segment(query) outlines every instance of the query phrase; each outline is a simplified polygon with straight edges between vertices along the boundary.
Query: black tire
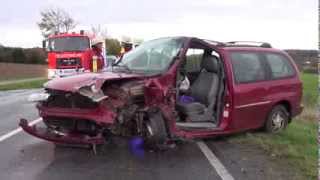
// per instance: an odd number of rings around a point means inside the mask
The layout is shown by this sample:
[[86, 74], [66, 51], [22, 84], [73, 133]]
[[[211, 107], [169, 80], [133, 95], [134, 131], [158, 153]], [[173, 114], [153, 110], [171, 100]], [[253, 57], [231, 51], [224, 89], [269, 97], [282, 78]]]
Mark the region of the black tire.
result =
[[287, 109], [282, 105], [277, 105], [275, 106], [274, 106], [270, 113], [268, 115], [267, 119], [265, 123], [264, 130], [269, 133], [277, 133], [283, 130], [287, 127], [290, 117], [290, 115]]
[[146, 141], [147, 146], [152, 147], [150, 148], [155, 148], [159, 149], [167, 140], [167, 132], [166, 127], [163, 116], [162, 115], [160, 112], [149, 112], [148, 114], [148, 118], [145, 123], [146, 133], [145, 141]]

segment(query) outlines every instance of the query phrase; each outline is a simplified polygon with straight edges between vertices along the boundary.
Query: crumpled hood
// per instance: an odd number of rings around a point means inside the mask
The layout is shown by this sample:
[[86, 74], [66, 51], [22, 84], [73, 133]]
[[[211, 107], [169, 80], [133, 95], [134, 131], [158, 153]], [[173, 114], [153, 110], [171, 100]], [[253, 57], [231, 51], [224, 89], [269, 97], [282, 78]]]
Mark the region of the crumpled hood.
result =
[[93, 84], [95, 84], [96, 89], [100, 89], [104, 82], [108, 80], [125, 79], [133, 78], [138, 77], [142, 77], [142, 75], [134, 74], [117, 73], [113, 72], [105, 72], [101, 73], [86, 73], [79, 75], [72, 76], [63, 78], [59, 78], [51, 80], [44, 85], [45, 88], [58, 90], [75, 92], [80, 88], [85, 86], [89, 86]]

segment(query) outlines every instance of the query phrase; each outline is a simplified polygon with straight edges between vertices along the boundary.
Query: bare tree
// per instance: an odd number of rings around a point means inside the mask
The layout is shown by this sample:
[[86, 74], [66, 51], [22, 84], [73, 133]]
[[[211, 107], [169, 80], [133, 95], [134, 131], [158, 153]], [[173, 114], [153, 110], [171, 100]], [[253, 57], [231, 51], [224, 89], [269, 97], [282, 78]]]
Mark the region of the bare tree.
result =
[[72, 29], [75, 28], [76, 24], [75, 20], [65, 11], [63, 9], [57, 8], [50, 8], [52, 9], [47, 9], [43, 11], [40, 12], [41, 17], [41, 21], [37, 23], [44, 37], [47, 37], [55, 32], [67, 32]]
[[92, 26], [91, 28], [91, 32], [97, 37], [103, 38], [107, 38], [108, 33], [107, 32], [107, 28], [103, 27], [100, 26], [102, 25], [95, 25], [97, 26]]

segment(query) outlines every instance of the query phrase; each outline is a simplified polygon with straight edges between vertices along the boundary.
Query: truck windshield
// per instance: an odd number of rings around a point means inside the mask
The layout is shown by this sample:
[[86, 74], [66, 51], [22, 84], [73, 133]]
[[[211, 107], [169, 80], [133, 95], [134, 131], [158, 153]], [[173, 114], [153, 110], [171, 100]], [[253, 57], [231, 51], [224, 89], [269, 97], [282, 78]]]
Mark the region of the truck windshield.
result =
[[83, 51], [89, 48], [90, 47], [89, 40], [87, 37], [60, 37], [56, 38], [50, 38], [49, 41], [49, 47], [48, 45], [49, 51], [59, 52], [68, 51]]
[[131, 72], [152, 73], [159, 73], [163, 71], [169, 67], [173, 59], [178, 55], [179, 51], [182, 46], [183, 42], [181, 38], [162, 38], [160, 39], [152, 40], [141, 44], [141, 45], [124, 55], [121, 60], [116, 66], [123, 67]]

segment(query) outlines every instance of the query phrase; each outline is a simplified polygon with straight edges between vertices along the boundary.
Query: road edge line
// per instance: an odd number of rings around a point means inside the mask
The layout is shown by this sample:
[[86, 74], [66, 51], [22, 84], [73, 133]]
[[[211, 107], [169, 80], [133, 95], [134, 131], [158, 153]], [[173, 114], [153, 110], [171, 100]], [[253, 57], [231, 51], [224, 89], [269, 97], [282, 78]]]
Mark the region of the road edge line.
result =
[[[1, 142], [21, 132], [22, 130], [22, 128], [20, 127], [18, 128], [16, 128], [16, 129], [9, 132], [1, 136], [0, 137], [0, 142]], [[31, 126], [36, 124], [40, 122], [41, 120], [42, 122], [42, 118], [37, 118], [39, 119], [36, 119], [30, 122], [29, 125]]]
[[211, 165], [212, 166], [213, 166], [216, 171], [221, 178], [223, 180], [234, 180], [233, 176], [231, 175], [225, 167], [220, 161], [209, 148], [203, 141], [199, 141], [197, 142], [196, 142], [202, 152], [208, 160]]

